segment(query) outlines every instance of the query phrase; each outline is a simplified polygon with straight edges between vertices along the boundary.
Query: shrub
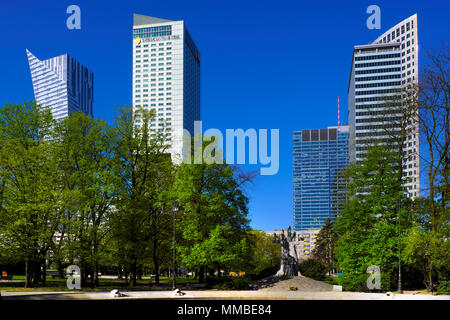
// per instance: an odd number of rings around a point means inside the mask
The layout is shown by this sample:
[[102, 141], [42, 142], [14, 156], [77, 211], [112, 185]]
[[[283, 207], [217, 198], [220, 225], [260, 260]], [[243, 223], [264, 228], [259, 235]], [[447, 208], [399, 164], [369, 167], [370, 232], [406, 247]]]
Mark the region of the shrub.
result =
[[238, 290], [243, 290], [248, 289], [250, 282], [251, 282], [249, 278], [247, 277], [232, 277], [232, 283], [233, 289]]
[[[422, 289], [426, 288], [426, 287], [423, 281], [423, 274], [421, 270], [413, 265], [406, 265], [402, 267], [402, 272], [401, 276], [402, 284], [402, 288], [412, 290]], [[398, 282], [398, 269], [395, 269], [392, 279], [393, 280], [392, 287], [396, 287], [396, 283]]]
[[245, 276], [236, 276], [232, 277], [209, 278], [206, 281], [206, 287], [211, 288], [219, 290], [241, 290], [248, 289], [251, 280], [249, 277]]
[[437, 291], [440, 293], [450, 293], [450, 280], [440, 280], [437, 289]]
[[370, 274], [359, 274], [361, 275], [353, 274], [345, 274], [337, 280], [340, 285], [342, 285], [344, 291], [348, 291], [371, 292], [382, 292], [389, 291], [391, 287], [390, 282], [390, 275], [387, 273], [381, 273], [381, 289], [372, 289], [372, 290], [367, 287], [367, 280]]
[[261, 271], [256, 275], [252, 275], [252, 279], [257, 280], [262, 279], [266, 277], [274, 275], [278, 271], [280, 266], [278, 265], [274, 266], [272, 266], [264, 269]]
[[326, 276], [324, 280], [322, 280], [323, 282], [333, 285], [341, 285], [341, 282], [339, 278], [338, 277], [334, 277]]
[[326, 275], [326, 268], [322, 263], [317, 260], [311, 258], [306, 260], [299, 264], [299, 268], [302, 275], [316, 280], [321, 280], [325, 279]]

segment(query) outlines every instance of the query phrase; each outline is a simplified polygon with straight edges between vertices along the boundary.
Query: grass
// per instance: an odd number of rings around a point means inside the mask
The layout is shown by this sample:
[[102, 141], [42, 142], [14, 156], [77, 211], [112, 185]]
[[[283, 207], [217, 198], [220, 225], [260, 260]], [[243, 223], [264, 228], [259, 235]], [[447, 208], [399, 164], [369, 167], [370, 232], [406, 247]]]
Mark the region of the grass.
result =
[[[129, 285], [125, 285], [125, 280], [113, 279], [99, 279], [99, 287], [91, 288], [89, 282], [87, 287], [82, 287], [81, 291], [95, 292], [102, 291], [110, 291], [114, 289], [143, 291], [156, 290], [171, 290], [172, 286], [172, 278], [165, 277], [161, 277], [159, 286], [155, 285], [154, 280], [150, 281], [149, 279], [137, 280], [137, 287], [130, 287]], [[0, 282], [0, 290], [5, 291], [73, 291], [68, 289], [66, 283], [67, 279], [57, 279], [47, 278], [45, 287], [40, 282], [37, 287], [29, 288], [25, 288], [25, 276], [14, 276], [12, 280], [22, 280], [24, 281], [4, 282]], [[199, 282], [197, 279], [189, 278], [182, 276], [176, 278], [178, 288], [185, 289], [188, 283], [194, 284]]]

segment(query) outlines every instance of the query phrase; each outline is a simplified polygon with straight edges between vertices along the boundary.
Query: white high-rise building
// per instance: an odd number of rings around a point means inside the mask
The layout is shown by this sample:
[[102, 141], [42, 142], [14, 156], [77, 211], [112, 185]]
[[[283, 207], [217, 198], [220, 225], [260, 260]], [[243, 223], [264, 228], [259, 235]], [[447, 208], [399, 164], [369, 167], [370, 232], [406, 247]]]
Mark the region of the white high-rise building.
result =
[[[171, 147], [170, 152], [174, 161], [181, 160], [183, 148], [183, 129], [188, 130], [193, 137], [194, 121], [200, 120], [200, 54], [185, 25], [184, 21], [174, 21], [141, 15], [134, 13], [133, 32], [133, 112], [140, 106], [148, 110], [155, 110], [156, 118], [152, 120], [150, 127], [151, 134], [155, 134], [159, 131], [164, 133], [170, 140]], [[135, 125], [140, 126], [138, 118]]]
[[82, 112], [92, 117], [93, 115], [93, 73], [77, 61], [67, 54], [60, 55], [52, 58], [41, 61], [28, 50], [26, 50], [30, 69], [36, 104], [50, 108], [54, 118], [58, 120], [65, 118], [75, 112]]
[[[350, 136], [349, 152], [351, 161], [361, 161], [365, 156], [368, 149], [376, 143], [392, 145], [388, 135], [385, 130], [386, 126], [391, 126], [391, 130], [400, 130], [396, 125], [401, 114], [390, 114], [389, 111], [400, 109], [386, 109], [385, 97], [397, 95], [401, 88], [409, 83], [418, 84], [418, 48], [417, 15], [415, 14], [391, 28], [379, 37], [372, 44], [355, 46], [353, 50], [353, 54], [348, 92]], [[404, 145], [404, 150], [406, 154], [406, 158], [403, 164], [404, 176], [409, 178], [409, 182], [405, 184], [409, 196], [413, 198], [418, 197], [420, 192], [419, 169], [419, 126], [417, 121], [413, 121]], [[380, 123], [380, 113], [386, 122]]]

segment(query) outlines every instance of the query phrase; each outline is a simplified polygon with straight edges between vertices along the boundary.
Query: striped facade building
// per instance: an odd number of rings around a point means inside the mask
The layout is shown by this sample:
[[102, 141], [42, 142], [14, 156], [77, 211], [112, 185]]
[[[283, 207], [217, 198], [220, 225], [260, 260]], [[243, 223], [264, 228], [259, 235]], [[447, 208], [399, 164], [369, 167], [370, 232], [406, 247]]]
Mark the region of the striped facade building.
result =
[[[348, 96], [350, 135], [349, 153], [351, 162], [358, 162], [364, 159], [368, 150], [375, 144], [383, 144], [391, 146], [394, 150], [398, 147], [392, 139], [392, 134], [399, 133], [401, 129], [400, 125], [402, 117], [400, 92], [406, 85], [418, 83], [418, 38], [417, 15], [415, 14], [389, 29], [373, 42], [367, 45], [354, 46], [348, 90]], [[419, 125], [413, 118], [407, 129], [407, 134], [403, 148], [405, 155], [403, 166], [406, 190], [406, 195], [412, 198], [418, 197], [420, 192], [419, 151]], [[399, 103], [399, 108], [385, 103], [388, 98], [392, 100], [391, 104]]]
[[67, 54], [60, 55], [46, 60], [40, 60], [28, 50], [26, 50], [29, 64], [36, 103], [41, 106], [50, 108], [55, 119], [59, 120], [69, 116], [73, 113], [80, 111], [92, 117], [93, 115], [93, 86], [94, 80], [93, 73], [77, 61]]

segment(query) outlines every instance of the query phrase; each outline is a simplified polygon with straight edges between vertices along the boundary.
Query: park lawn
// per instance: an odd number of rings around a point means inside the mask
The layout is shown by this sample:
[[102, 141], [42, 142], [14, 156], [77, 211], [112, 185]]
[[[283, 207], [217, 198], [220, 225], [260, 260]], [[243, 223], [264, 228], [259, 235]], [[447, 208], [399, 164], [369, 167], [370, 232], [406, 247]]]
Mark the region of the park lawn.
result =
[[[81, 291], [93, 292], [110, 291], [114, 289], [139, 291], [160, 290], [172, 290], [172, 278], [162, 277], [160, 279], [160, 283], [157, 287], [154, 283], [154, 279], [149, 285], [150, 279], [137, 280], [137, 287], [130, 287], [129, 285], [125, 285], [125, 281], [117, 279], [99, 279], [99, 287], [95, 288], [92, 288], [88, 286], [81, 289]], [[25, 276], [14, 276], [13, 280], [23, 280], [23, 282], [0, 282], [0, 290], [5, 291], [74, 291], [67, 288], [66, 279], [53, 279], [51, 278], [46, 280], [46, 285], [39, 284], [37, 287], [29, 288], [25, 288]], [[186, 287], [186, 284], [191, 283], [191, 284], [198, 283], [199, 280], [180, 276], [176, 278], [178, 288], [182, 289]]]

